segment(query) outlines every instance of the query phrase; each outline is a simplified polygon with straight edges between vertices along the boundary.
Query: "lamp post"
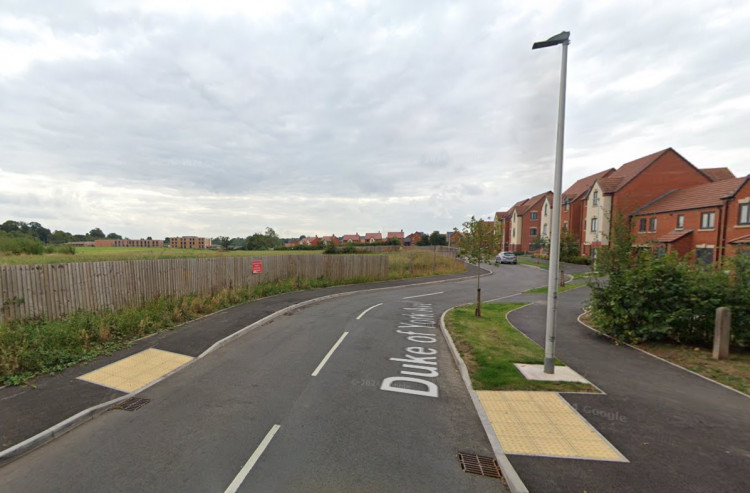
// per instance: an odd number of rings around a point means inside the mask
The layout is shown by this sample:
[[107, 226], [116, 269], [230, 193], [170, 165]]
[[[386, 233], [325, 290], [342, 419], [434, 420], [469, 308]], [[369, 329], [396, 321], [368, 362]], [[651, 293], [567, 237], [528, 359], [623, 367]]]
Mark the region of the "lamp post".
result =
[[553, 199], [552, 221], [549, 267], [546, 324], [544, 372], [548, 374], [554, 374], [556, 317], [557, 313], [557, 291], [559, 271], [560, 234], [561, 192], [563, 155], [567, 59], [570, 32], [565, 31], [544, 41], [536, 42], [532, 45], [532, 50], [562, 44], [562, 58], [557, 129], [556, 156], [555, 165]]

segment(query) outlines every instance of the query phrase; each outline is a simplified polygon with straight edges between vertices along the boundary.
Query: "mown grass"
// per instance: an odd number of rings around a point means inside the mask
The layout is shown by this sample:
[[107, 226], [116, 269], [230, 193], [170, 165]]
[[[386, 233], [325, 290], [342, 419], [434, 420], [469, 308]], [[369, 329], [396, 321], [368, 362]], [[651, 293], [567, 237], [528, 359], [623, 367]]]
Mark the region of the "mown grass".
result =
[[210, 258], [230, 256], [236, 257], [280, 255], [321, 254], [323, 250], [276, 250], [258, 251], [232, 250], [228, 251], [199, 249], [193, 249], [129, 247], [76, 247], [74, 254], [57, 252], [38, 255], [30, 255], [26, 254], [16, 255], [9, 253], [0, 252], [0, 265], [21, 265], [108, 261], [125, 260], [146, 260], [184, 258]]
[[[584, 283], [567, 282], [564, 286], [558, 286], [558, 293], [561, 293], [587, 285]], [[533, 294], [544, 293], [548, 293], [548, 286], [541, 286], [524, 291], [524, 293]]]
[[[574, 382], [547, 382], [526, 380], [513, 363], [536, 364], [544, 364], [544, 349], [512, 326], [506, 317], [509, 312], [526, 305], [522, 303], [487, 303], [482, 306], [482, 318], [474, 317], [474, 306], [458, 307], [447, 314], [445, 319], [447, 328], [468, 369], [475, 390], [537, 390], [565, 392], [598, 392], [592, 385]], [[562, 363], [556, 359], [556, 364]]]
[[[114, 311], [86, 312], [80, 311], [58, 320], [37, 319], [13, 321], [0, 324], [0, 383], [6, 385], [19, 385], [38, 375], [53, 373], [125, 347], [135, 339], [175, 327], [183, 323], [228, 307], [256, 299], [282, 293], [335, 285], [371, 282], [375, 279], [361, 277], [337, 282], [321, 279], [306, 281], [296, 279], [263, 284], [257, 287], [226, 290], [207, 296], [192, 295], [175, 298], [161, 298], [152, 300], [143, 305]], [[431, 253], [410, 253], [389, 254], [390, 279], [433, 275], [433, 257]], [[435, 274], [447, 274], [466, 270], [463, 263], [438, 255]]]
[[527, 257], [518, 257], [517, 259], [519, 264], [528, 265], [538, 267], [544, 269], [549, 269], [549, 266], [547, 262], [542, 262], [536, 259], [531, 258]]

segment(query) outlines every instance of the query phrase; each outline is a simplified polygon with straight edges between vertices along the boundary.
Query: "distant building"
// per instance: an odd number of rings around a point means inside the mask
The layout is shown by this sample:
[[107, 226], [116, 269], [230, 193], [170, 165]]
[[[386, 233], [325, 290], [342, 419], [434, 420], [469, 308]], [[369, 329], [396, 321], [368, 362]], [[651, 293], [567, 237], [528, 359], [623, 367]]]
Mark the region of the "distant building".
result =
[[164, 246], [164, 240], [147, 240], [139, 239], [141, 240], [121, 239], [99, 239], [94, 241], [93, 247], [136, 247], [159, 248]]
[[192, 249], [207, 249], [211, 247], [211, 239], [193, 236], [187, 236], [183, 237], [172, 237], [168, 238], [170, 248]]

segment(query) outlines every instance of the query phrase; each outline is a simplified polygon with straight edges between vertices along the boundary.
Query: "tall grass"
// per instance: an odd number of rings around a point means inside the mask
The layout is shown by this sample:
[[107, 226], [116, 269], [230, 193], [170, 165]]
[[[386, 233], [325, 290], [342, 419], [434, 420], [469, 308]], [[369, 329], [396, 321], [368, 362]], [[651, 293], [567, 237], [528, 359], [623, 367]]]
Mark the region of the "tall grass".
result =
[[432, 252], [422, 250], [416, 251], [407, 251], [389, 254], [389, 279], [396, 279], [458, 273], [465, 272], [466, 268], [465, 264], [457, 259]]

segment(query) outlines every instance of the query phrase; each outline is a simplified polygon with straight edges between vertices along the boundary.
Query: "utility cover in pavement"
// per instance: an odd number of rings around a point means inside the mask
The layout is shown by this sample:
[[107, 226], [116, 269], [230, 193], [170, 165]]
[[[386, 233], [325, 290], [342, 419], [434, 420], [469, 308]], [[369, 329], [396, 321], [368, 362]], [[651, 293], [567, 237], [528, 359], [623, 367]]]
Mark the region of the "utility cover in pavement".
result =
[[463, 452], [459, 452], [458, 454], [461, 466], [465, 472], [489, 477], [496, 478], [503, 478], [495, 458], [482, 456]]
[[150, 402], [150, 399], [134, 397], [132, 397], [125, 400], [119, 404], [113, 407], [113, 409], [119, 409], [127, 411], [135, 411], [141, 408], [146, 404]]

